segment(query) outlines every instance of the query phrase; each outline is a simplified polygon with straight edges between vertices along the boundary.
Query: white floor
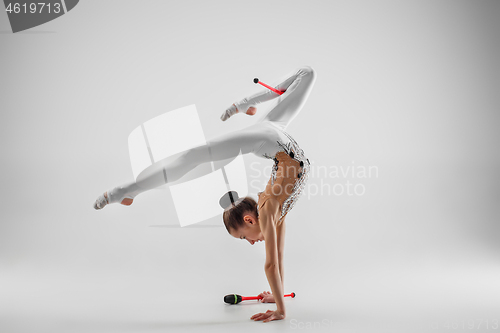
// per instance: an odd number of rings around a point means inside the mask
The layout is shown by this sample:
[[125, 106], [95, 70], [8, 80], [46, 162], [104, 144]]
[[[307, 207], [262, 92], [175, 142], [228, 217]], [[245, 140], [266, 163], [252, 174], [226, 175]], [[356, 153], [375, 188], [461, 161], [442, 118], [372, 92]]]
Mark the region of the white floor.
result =
[[[258, 330], [274, 332], [300, 331], [329, 332], [499, 332], [500, 306], [499, 288], [500, 266], [490, 258], [470, 253], [468, 258], [461, 254], [445, 258], [432, 259], [387, 257], [376, 260], [368, 253], [353, 260], [355, 253], [346, 261], [337, 253], [320, 253], [302, 258], [293, 255], [294, 251], [290, 250], [286, 267], [285, 293], [296, 292], [296, 299], [286, 298], [287, 316], [285, 320], [263, 323], [249, 320], [253, 314], [275, 308], [275, 304], [261, 304], [254, 301], [246, 301], [236, 305], [228, 305], [223, 302], [223, 295], [234, 293], [250, 296], [268, 289], [261, 263], [264, 245], [252, 248], [239, 243], [224, 255], [215, 250], [203, 251], [204, 239], [220, 243], [222, 239], [229, 239], [221, 227], [178, 228], [149, 226], [137, 238], [149, 237], [149, 245], [140, 250], [133, 241], [128, 245], [96, 243], [85, 246], [64, 265], [43, 264], [43, 260], [31, 265], [12, 262], [1, 278], [0, 317], [0, 332], [51, 332], [226, 332]], [[180, 241], [176, 245], [178, 251], [156, 251], [177, 237]], [[323, 259], [337, 258], [331, 263]], [[309, 248], [314, 250], [315, 244], [308, 244]], [[213, 252], [218, 253], [219, 258], [213, 258]], [[114, 262], [106, 261], [114, 256]], [[320, 266], [323, 261], [329, 266]], [[241, 258], [243, 252], [248, 258]]]

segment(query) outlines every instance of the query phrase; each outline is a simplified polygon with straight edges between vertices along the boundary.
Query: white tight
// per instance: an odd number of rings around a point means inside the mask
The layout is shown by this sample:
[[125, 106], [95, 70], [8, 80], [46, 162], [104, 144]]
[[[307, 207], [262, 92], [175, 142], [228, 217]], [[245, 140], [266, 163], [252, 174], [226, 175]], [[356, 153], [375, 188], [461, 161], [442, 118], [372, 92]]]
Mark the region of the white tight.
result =
[[[230, 159], [226, 164], [241, 153], [243, 154], [254, 153], [262, 147], [265, 142], [270, 140], [269, 126], [264, 126], [264, 122], [270, 122], [284, 130], [300, 111], [308, 97], [316, 79], [316, 72], [309, 66], [304, 66], [292, 72], [285, 80], [274, 87], [280, 91], [286, 90], [281, 96], [266, 88], [262, 91], [235, 103], [239, 111], [245, 113], [250, 106], [255, 106], [263, 102], [279, 97], [280, 101], [261, 121], [244, 129], [227, 133], [208, 140], [206, 144], [195, 147], [184, 152], [175, 160], [167, 159], [157, 162], [143, 171], [136, 181], [116, 187], [108, 192], [108, 199], [111, 203], [120, 202], [125, 198], [135, 198], [138, 194], [179, 179], [188, 172], [202, 163]], [[273, 151], [266, 154], [273, 156]], [[262, 154], [262, 149], [258, 152]]]

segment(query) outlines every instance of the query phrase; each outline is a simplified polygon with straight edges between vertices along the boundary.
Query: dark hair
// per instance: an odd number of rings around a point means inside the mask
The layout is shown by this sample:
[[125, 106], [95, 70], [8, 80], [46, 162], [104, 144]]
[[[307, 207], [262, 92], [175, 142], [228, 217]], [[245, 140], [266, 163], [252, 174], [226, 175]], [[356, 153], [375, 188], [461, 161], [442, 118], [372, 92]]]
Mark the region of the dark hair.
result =
[[231, 208], [227, 209], [223, 212], [223, 221], [225, 225], [228, 232], [230, 232], [230, 229], [237, 230], [244, 225], [243, 215], [249, 212], [254, 214], [257, 219], [258, 217], [257, 202], [251, 197], [248, 196], [243, 198], [238, 199], [236, 203]]

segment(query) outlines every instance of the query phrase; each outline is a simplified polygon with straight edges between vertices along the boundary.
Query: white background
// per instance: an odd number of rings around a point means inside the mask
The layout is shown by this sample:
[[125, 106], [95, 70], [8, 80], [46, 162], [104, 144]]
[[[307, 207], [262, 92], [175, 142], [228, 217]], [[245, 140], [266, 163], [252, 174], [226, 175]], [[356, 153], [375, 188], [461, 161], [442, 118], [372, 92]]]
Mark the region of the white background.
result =
[[[489, 1], [110, 1], [86, 0], [61, 18], [13, 35], [5, 12], [0, 12], [0, 103], [1, 117], [0, 332], [69, 332], [230, 331], [258, 329], [269, 331], [382, 331], [392, 325], [400, 331], [493, 331], [494, 320], [500, 320], [499, 169], [500, 1]], [[114, 204], [97, 211], [92, 208], [94, 200], [105, 191], [133, 179], [127, 147], [128, 133], [145, 121], [171, 110], [195, 103], [207, 138], [252, 125], [272, 107], [272, 102], [260, 105], [256, 116], [238, 115], [223, 123], [218, 117], [234, 102], [262, 89], [251, 81], [256, 77], [269, 84], [301, 65], [311, 65], [317, 72], [317, 82], [304, 108], [286, 130], [300, 143], [315, 170], [375, 166], [379, 173], [369, 178], [313, 173], [305, 193], [287, 218], [285, 265], [285, 293], [296, 292], [296, 299], [286, 299], [287, 318], [268, 323], [250, 321], [252, 314], [276, 308], [275, 304], [257, 304], [254, 300], [231, 306], [223, 303], [224, 294], [254, 295], [270, 289], [264, 271], [265, 243], [250, 245], [227, 234], [220, 216], [192, 227], [180, 228], [168, 188], [141, 193], [130, 207]], [[249, 168], [270, 170], [269, 161], [245, 154], [249, 179], [258, 179], [263, 189], [267, 178]], [[329, 191], [348, 181], [364, 186], [364, 195], [336, 194]]]

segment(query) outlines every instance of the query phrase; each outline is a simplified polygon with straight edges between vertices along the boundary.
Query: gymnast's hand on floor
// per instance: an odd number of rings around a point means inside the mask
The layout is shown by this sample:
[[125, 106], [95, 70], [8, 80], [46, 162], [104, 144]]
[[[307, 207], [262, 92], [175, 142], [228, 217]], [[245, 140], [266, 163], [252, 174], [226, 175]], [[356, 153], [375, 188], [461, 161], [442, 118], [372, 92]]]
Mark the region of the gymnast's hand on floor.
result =
[[265, 291], [258, 295], [263, 298], [259, 300], [260, 302], [265, 303], [275, 303], [274, 296], [269, 291]]
[[276, 311], [270, 310], [269, 310], [265, 313], [258, 313], [251, 317], [252, 320], [256, 321], [263, 320], [263, 322], [268, 322], [274, 320], [280, 320], [285, 318], [285, 314], [277, 310]]

